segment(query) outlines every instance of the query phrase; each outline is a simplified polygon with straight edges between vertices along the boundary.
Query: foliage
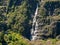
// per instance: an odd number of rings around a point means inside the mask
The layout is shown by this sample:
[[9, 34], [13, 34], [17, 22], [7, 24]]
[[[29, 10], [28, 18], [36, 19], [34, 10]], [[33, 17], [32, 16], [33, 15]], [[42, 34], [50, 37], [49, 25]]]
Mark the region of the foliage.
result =
[[0, 32], [0, 43], [4, 40], [2, 39], [3, 37], [3, 32]]
[[9, 12], [11, 13], [7, 14], [7, 19], [8, 17], [7, 22], [8, 28], [13, 30], [13, 31], [21, 33], [24, 29], [23, 24], [26, 19], [27, 19], [26, 12], [27, 11], [26, 6], [25, 8], [26, 3], [24, 3], [20, 6], [16, 7], [16, 10], [13, 12]]
[[31, 44], [34, 45], [59, 45], [60, 44], [60, 40], [52, 39], [48, 38], [50, 39], [44, 40], [39, 40], [31, 41]]
[[9, 45], [29, 45], [29, 43], [27, 42], [28, 41], [24, 39], [19, 33], [15, 33], [12, 31], [8, 31], [8, 33], [4, 35], [4, 39], [8, 44]]
[[[58, 45], [60, 43], [59, 38], [60, 40], [60, 1], [53, 0], [52, 2], [52, 0], [48, 1], [49, 0], [44, 0], [44, 3], [43, 1], [41, 5], [40, 5], [41, 1], [39, 0], [6, 0], [6, 3], [5, 0], [1, 0], [0, 3], [0, 45], [5, 45], [4, 43], [6, 43], [6, 45], [28, 45], [32, 45], [34, 44], [29, 44], [29, 41], [25, 39], [26, 38], [22, 36], [22, 34], [25, 35], [25, 36], [30, 38], [31, 37], [28, 37], [32, 35], [29, 35], [30, 31], [30, 30], [32, 26], [31, 27], [32, 23], [31, 25], [32, 21], [31, 20], [33, 19], [32, 14], [34, 17], [34, 15], [36, 8], [37, 3], [38, 5], [38, 9], [39, 7], [38, 13], [39, 20], [37, 17], [37, 19], [39, 23], [43, 23], [44, 24], [40, 26], [39, 24], [39, 29], [41, 26], [42, 30], [41, 28], [41, 33], [39, 33], [41, 37], [42, 35], [42, 40], [43, 38], [48, 40], [45, 41], [45, 40], [34, 42], [35, 45], [44, 45], [46, 42], [47, 44], [46, 45], [48, 45], [50, 42], [50, 45], [54, 45], [57, 44]], [[57, 38], [55, 39], [47, 39], [49, 38]], [[44, 7], [40, 7], [42, 5]], [[35, 44], [36, 43], [38, 44]]]
[[41, 16], [43, 17], [41, 18], [46, 17], [46, 9], [44, 8], [39, 8], [39, 16]]
[[6, 22], [7, 17], [6, 19], [6, 12], [5, 14], [6, 8], [7, 7], [1, 7], [0, 10], [0, 31], [5, 30], [6, 30], [7, 26], [5, 20]]

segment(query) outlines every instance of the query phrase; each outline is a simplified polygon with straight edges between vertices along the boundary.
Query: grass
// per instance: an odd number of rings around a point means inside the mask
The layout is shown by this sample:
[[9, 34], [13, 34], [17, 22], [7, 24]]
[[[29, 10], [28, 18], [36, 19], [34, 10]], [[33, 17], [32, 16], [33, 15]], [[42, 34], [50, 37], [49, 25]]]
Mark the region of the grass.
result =
[[60, 40], [54, 39], [48, 39], [46, 40], [40, 40], [30, 41], [31, 45], [60, 45]]

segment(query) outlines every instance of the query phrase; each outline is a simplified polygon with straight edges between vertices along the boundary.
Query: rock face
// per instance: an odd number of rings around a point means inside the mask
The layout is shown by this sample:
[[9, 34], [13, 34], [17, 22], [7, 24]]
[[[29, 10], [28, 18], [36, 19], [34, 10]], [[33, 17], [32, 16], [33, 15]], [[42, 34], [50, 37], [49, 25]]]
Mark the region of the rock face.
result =
[[[34, 22], [30, 20], [33, 20], [33, 18], [32, 18], [32, 14], [35, 14], [36, 7], [38, 2], [38, 12], [37, 12], [38, 13], [36, 17], [36, 19], [37, 21], [35, 21], [37, 23], [33, 25], [38, 25], [38, 29], [36, 27], [34, 27], [34, 30], [35, 30], [34, 37], [36, 37], [36, 39], [35, 40], [39, 39], [56, 38], [56, 37], [59, 37], [60, 34], [60, 1], [59, 0], [51, 0], [49, 1], [49, 0], [30, 0], [28, 1], [28, 0], [9, 0], [10, 2], [8, 2], [8, 0], [0, 0], [0, 12], [2, 12], [2, 15], [6, 15], [6, 11], [10, 12], [11, 9], [12, 11], [15, 10], [15, 5], [16, 7], [22, 5], [22, 2], [25, 2], [26, 1], [26, 9], [27, 9], [26, 15], [27, 15], [28, 18], [27, 21], [25, 22], [25, 26], [24, 29], [26, 30], [24, 31], [24, 36], [26, 36], [27, 38], [30, 38], [30, 30], [31, 30], [31, 27], [33, 27], [31, 26], [32, 24], [29, 24], [30, 23], [29, 21]], [[6, 7], [8, 3], [9, 3], [9, 6], [8, 6], [9, 8], [8, 9]], [[14, 5], [14, 7], [12, 7]], [[35, 29], [37, 29], [36, 31]], [[31, 35], [33, 35], [32, 33]], [[11, 2], [13, 2], [11, 3]], [[27, 28], [27, 27], [29, 27]], [[24, 5], [23, 5], [24, 6]], [[33, 15], [34, 16], [34, 15]], [[36, 36], [35, 36], [36, 35]]]
[[60, 9], [59, 11], [60, 7], [60, 1], [50, 1], [44, 2], [46, 1], [41, 1], [39, 9], [37, 18], [38, 28], [35, 32], [35, 37], [34, 35], [35, 40], [41, 39], [54, 38], [55, 38], [60, 35]]

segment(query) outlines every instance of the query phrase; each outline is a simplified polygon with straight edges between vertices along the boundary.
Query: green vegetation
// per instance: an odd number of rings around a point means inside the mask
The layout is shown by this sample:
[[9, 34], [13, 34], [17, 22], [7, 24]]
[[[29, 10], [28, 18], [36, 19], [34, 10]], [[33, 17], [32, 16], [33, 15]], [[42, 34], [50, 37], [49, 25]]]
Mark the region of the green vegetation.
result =
[[29, 42], [28, 44], [27, 40], [24, 39], [20, 34], [12, 32], [13, 31], [8, 31], [8, 33], [4, 35], [4, 38], [7, 44], [10, 45], [29, 45]]
[[49, 39], [47, 40], [40, 40], [32, 41], [31, 44], [34, 45], [59, 45], [60, 44], [60, 40], [54, 39]]
[[[4, 35], [3, 32], [0, 32], [0, 44], [4, 45], [8, 45], [6, 44], [11, 45], [29, 45], [28, 41], [29, 43], [29, 41], [23, 37], [18, 33], [12, 32], [14, 31], [7, 31], [6, 35], [5, 33]], [[3, 43], [4, 44], [1, 43], [2, 41]]]
[[[0, 45], [59, 45], [60, 43], [60, 1], [58, 0], [49, 0], [51, 1], [47, 0], [44, 0], [44, 2], [42, 2], [39, 0], [1, 0], [0, 3]], [[32, 25], [32, 21], [34, 13], [36, 9], [36, 7], [37, 3], [39, 7], [37, 8], [39, 8], [38, 15], [38, 23], [42, 22], [44, 24], [41, 26], [42, 30], [40, 34], [39, 32], [40, 36], [41, 38], [42, 36], [41, 40], [31, 41], [27, 40], [30, 39], [30, 35], [31, 37], [30, 32]], [[42, 6], [42, 7], [39, 6], [43, 5]], [[39, 27], [40, 29], [40, 26]]]

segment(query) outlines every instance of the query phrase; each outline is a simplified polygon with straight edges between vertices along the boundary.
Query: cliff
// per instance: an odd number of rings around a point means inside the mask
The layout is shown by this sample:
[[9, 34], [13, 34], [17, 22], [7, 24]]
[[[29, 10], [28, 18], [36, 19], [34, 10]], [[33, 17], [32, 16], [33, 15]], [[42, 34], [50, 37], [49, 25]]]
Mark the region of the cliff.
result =
[[[49, 38], [54, 39], [60, 40], [60, 1], [58, 0], [0, 0], [0, 32], [4, 34], [1, 34], [1, 36], [2, 40], [1, 38], [2, 41], [0, 42], [4, 45], [3, 43], [7, 43], [5, 42], [9, 43], [7, 44], [11, 43], [12, 40], [14, 43], [15, 43], [14, 40], [13, 41], [12, 38], [11, 39], [9, 38], [10, 36], [12, 37], [14, 36], [9, 35], [11, 36], [7, 35], [9, 34], [12, 30], [13, 34], [15, 33], [18, 34], [18, 33], [24, 37], [25, 38], [31, 40], [31, 38], [33, 34], [31, 34], [31, 30], [33, 27], [34, 30], [37, 29], [37, 32], [35, 32], [35, 35], [38, 37], [34, 40], [42, 40], [40, 39], [44, 40], [48, 40]], [[3, 39], [5, 38], [5, 34], [8, 36], [7, 39], [7, 40]], [[34, 20], [34, 16], [36, 19], [34, 24], [33, 25]], [[37, 25], [39, 26], [37, 26], [38, 28], [38, 29], [34, 27]], [[9, 39], [10, 42], [8, 42], [7, 42]], [[36, 14], [38, 16], [35, 17]], [[17, 39], [15, 41], [18, 41], [19, 42]], [[37, 9], [38, 6], [38, 11]]]

